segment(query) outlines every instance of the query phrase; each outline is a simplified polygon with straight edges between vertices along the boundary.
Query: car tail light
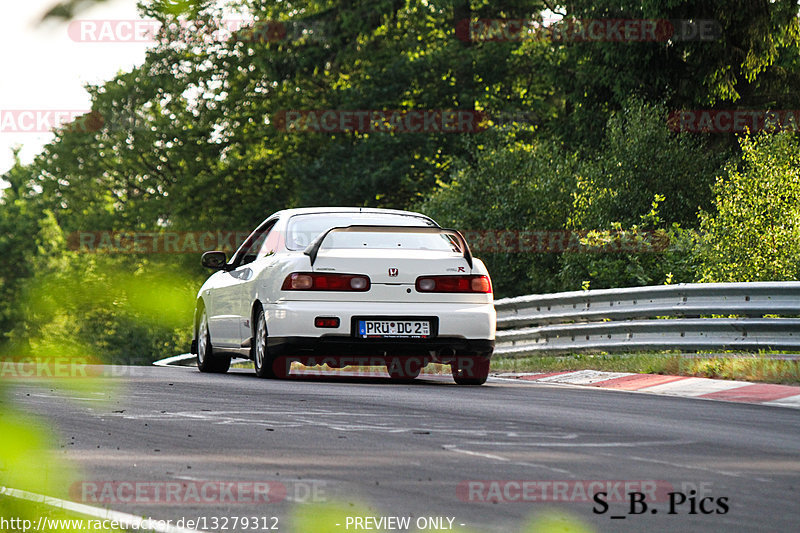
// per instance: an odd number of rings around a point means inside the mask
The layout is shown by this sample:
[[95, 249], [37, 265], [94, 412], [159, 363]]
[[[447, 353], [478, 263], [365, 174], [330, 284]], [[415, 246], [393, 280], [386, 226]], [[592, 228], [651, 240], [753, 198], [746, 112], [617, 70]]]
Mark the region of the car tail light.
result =
[[352, 291], [361, 292], [368, 291], [371, 285], [369, 277], [363, 275], [351, 274], [315, 273], [291, 273], [285, 280], [282, 286], [282, 290], [336, 291]]
[[442, 276], [426, 276], [417, 278], [416, 283], [417, 292], [473, 293], [492, 293], [492, 285], [489, 277], [484, 275], [444, 275]]
[[337, 317], [315, 317], [315, 327], [320, 328], [338, 328], [340, 324], [340, 319]]

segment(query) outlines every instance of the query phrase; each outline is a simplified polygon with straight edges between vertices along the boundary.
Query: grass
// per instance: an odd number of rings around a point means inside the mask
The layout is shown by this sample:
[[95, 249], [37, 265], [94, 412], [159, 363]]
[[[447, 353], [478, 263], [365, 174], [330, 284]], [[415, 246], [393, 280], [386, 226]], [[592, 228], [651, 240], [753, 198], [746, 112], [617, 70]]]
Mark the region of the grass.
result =
[[796, 385], [800, 384], [800, 359], [777, 359], [775, 354], [683, 354], [676, 352], [641, 352], [628, 354], [573, 354], [562, 356], [536, 356], [517, 358], [495, 356], [492, 360], [492, 372], [553, 372], [577, 370], [592, 370], [688, 376]]

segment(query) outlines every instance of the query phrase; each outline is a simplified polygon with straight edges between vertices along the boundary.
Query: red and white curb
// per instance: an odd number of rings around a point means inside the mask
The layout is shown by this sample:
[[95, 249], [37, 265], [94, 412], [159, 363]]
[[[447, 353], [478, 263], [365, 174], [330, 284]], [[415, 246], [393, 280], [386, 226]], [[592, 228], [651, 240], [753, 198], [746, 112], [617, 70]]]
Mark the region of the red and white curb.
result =
[[561, 383], [627, 391], [748, 403], [794, 408], [800, 409], [800, 386], [794, 386], [701, 378], [693, 377], [581, 370], [576, 371], [545, 373], [508, 373], [496, 374], [494, 378], [544, 383]]

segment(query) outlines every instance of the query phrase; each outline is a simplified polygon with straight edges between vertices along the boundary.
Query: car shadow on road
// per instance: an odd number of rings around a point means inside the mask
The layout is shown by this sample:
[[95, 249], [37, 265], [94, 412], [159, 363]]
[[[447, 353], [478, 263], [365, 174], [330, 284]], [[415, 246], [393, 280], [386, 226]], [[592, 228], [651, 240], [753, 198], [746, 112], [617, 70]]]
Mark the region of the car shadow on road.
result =
[[[354, 384], [384, 384], [397, 385], [430, 386], [456, 385], [451, 376], [442, 374], [423, 374], [415, 380], [394, 380], [377, 372], [368, 374], [364, 373], [359, 374], [340, 371], [303, 371], [303, 373], [297, 373], [293, 370], [286, 379], [274, 380], [266, 380], [264, 381], [293, 382], [312, 382]], [[228, 375], [249, 379], [259, 379], [251, 369], [243, 368], [238, 368], [229, 370]]]

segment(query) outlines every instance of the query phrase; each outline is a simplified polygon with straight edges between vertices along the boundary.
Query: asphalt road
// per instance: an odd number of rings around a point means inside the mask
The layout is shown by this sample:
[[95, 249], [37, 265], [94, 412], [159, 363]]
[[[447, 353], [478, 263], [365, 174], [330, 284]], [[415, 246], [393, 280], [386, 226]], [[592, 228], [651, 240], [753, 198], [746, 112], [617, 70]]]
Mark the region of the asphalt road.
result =
[[[233, 370], [227, 375], [204, 375], [191, 368], [129, 367], [117, 370], [118, 377], [105, 379], [103, 391], [77, 393], [31, 383], [16, 384], [9, 393], [18, 405], [52, 422], [66, 456], [81, 467], [80, 499], [97, 506], [160, 519], [199, 518], [218, 517], [263, 516], [280, 531], [293, 531], [289, 515], [317, 513], [313, 502], [335, 502], [348, 514], [363, 505], [372, 517], [411, 517], [411, 526], [420, 517], [441, 517], [444, 524], [472, 531], [520, 531], [529, 518], [557, 508], [589, 524], [597, 531], [796, 531], [800, 520], [800, 412], [794, 409], [666, 397], [558, 385], [524, 384], [493, 380], [481, 387], [458, 387], [448, 378], [428, 378], [403, 386], [382, 378], [259, 380], [248, 370]], [[126, 502], [120, 488], [128, 481], [151, 487], [180, 483], [181, 492], [152, 503], [153, 492]], [[236, 502], [213, 494], [200, 502], [190, 491], [209, 481], [237, 482]], [[632, 515], [625, 482], [629, 491], [652, 495], [646, 512]], [[605, 514], [591, 496], [602, 481], [610, 502]], [[354, 523], [331, 526], [333, 531], [367, 531]], [[675, 501], [675, 514], [670, 514], [669, 491]], [[227, 530], [246, 530], [233, 524], [228, 517]], [[250, 489], [260, 496], [251, 504]], [[687, 500], [678, 506], [679, 491]]]

